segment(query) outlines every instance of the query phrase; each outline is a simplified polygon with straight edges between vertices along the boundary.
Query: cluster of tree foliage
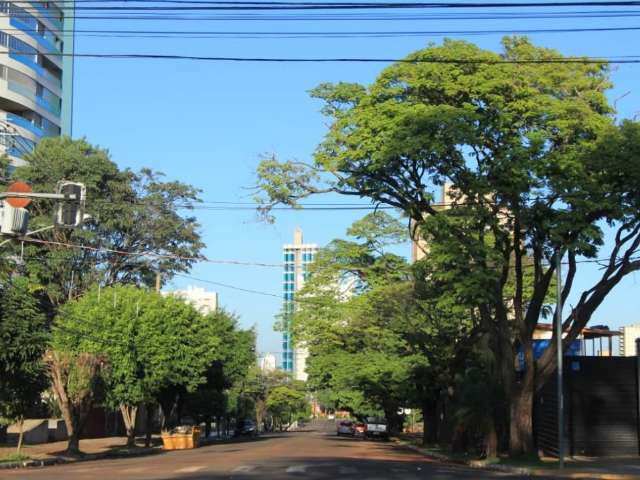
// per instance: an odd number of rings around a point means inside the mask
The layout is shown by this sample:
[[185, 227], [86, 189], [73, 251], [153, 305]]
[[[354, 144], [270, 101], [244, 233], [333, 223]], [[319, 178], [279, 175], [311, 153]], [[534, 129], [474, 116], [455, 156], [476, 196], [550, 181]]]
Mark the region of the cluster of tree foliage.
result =
[[[125, 424], [129, 446], [135, 446], [136, 413], [140, 405], [146, 405], [148, 410], [162, 400], [168, 389], [197, 396], [201, 403], [194, 408], [194, 413], [204, 417], [236, 377], [244, 375], [254, 361], [252, 332], [239, 331], [234, 318], [222, 310], [205, 316], [179, 297], [168, 296], [131, 286], [118, 286], [103, 289], [93, 289], [78, 300], [69, 302], [62, 307], [54, 323], [51, 344], [51, 359], [48, 363], [53, 386], [58, 399], [68, 399], [60, 404], [70, 438], [70, 449], [77, 448], [77, 437], [93, 400], [104, 396], [104, 403], [114, 409], [120, 409]], [[85, 363], [77, 360], [88, 356], [99, 361], [102, 367], [87, 372], [72, 370], [77, 367], [83, 369]], [[178, 419], [186, 398], [178, 398]], [[174, 405], [162, 408], [167, 418], [174, 409]], [[74, 377], [82, 378], [87, 384], [78, 384], [70, 380]], [[235, 358], [230, 358], [229, 349], [238, 353]]]
[[[29, 240], [4, 244], [0, 273], [0, 425], [20, 420], [42, 408], [44, 399], [54, 399], [68, 429], [70, 453], [79, 451], [79, 435], [92, 406], [101, 405], [121, 411], [130, 445], [134, 442], [136, 415], [141, 404], [151, 413], [161, 404], [166, 422], [177, 422], [184, 412], [209, 425], [213, 418], [229, 415], [227, 396], [255, 362], [255, 332], [240, 329], [234, 316], [221, 311], [205, 316], [178, 298], [166, 297], [150, 291], [160, 273], [164, 282], [176, 273], [188, 270], [199, 257], [203, 246], [195, 218], [189, 215], [188, 206], [198, 201], [196, 190], [187, 184], [163, 181], [159, 172], [122, 170], [110, 159], [107, 151], [80, 140], [62, 137], [42, 140], [26, 159], [28, 164], [11, 171], [5, 158], [0, 162], [3, 186], [19, 179], [30, 184], [35, 192], [53, 192], [61, 179], [83, 182], [87, 190], [86, 212], [90, 217], [81, 228], [71, 230], [45, 229]], [[30, 206], [30, 231], [51, 225], [55, 202], [39, 199]]]
[[[121, 283], [152, 287], [155, 283], [156, 274], [161, 273], [163, 282], [170, 279], [175, 273], [186, 272], [199, 257], [203, 246], [195, 217], [189, 215], [188, 206], [198, 202], [198, 191], [190, 185], [175, 181], [163, 181], [161, 173], [147, 169], [136, 172], [129, 169], [121, 169], [110, 158], [108, 151], [94, 146], [83, 140], [73, 140], [67, 137], [44, 138], [25, 159], [26, 164], [11, 171], [6, 168], [2, 179], [5, 185], [17, 180], [27, 182], [35, 192], [55, 192], [57, 183], [62, 180], [82, 182], [86, 187], [87, 199], [85, 213], [89, 216], [81, 228], [49, 230], [38, 234], [38, 238], [47, 243], [26, 242], [21, 246], [19, 242], [3, 247], [7, 258], [14, 252], [22, 261], [20, 268], [33, 284], [41, 287], [47, 298], [49, 318], [54, 317], [58, 307], [70, 298], [79, 296], [93, 285], [100, 284], [106, 286]], [[51, 225], [56, 201], [36, 200], [30, 206], [30, 231]], [[135, 255], [144, 251], [148, 255]], [[79, 244], [84, 248], [73, 247]]]
[[[574, 341], [610, 292], [629, 274], [640, 269], [637, 253], [640, 242], [640, 124], [627, 120], [618, 123], [605, 93], [612, 87], [607, 62], [555, 62], [563, 56], [557, 51], [540, 47], [521, 37], [506, 37], [500, 53], [484, 50], [470, 43], [450, 40], [410, 54], [404, 62], [391, 65], [369, 86], [348, 83], [322, 84], [311, 95], [324, 101], [323, 113], [332, 118], [328, 133], [316, 151], [313, 163], [265, 159], [257, 171], [266, 216], [278, 202], [296, 206], [299, 200], [318, 193], [329, 192], [366, 198], [375, 203], [397, 207], [411, 222], [411, 234], [427, 243], [423, 282], [436, 285], [441, 294], [435, 304], [464, 308], [464, 322], [470, 321], [493, 354], [492, 377], [498, 383], [508, 422], [504, 429], [491, 420], [513, 455], [536, 452], [532, 428], [533, 393], [547, 382], [556, 366], [555, 345], [559, 340], [565, 349]], [[563, 319], [564, 339], [554, 338], [540, 359], [533, 360], [533, 333], [548, 305], [558, 256], [568, 265], [561, 297], [565, 301], [571, 292], [578, 299]], [[574, 292], [581, 259], [601, 259], [604, 267], [591, 286]], [[451, 188], [443, 206], [437, 195], [445, 184]], [[515, 372], [517, 352], [523, 352], [523, 371]]]
[[438, 294], [436, 282], [424, 283], [424, 270], [408, 264], [404, 258], [390, 251], [391, 247], [406, 240], [406, 228], [395, 218], [383, 212], [375, 212], [354, 223], [347, 233], [353, 240], [336, 239], [319, 251], [311, 268], [311, 276], [301, 291], [291, 327], [295, 341], [306, 343], [310, 353], [307, 369], [309, 375], [308, 388], [316, 392], [322, 405], [329, 408], [349, 410], [357, 417], [383, 414], [392, 428], [400, 428], [403, 420], [398, 412], [401, 407], [423, 408], [426, 431], [432, 433], [437, 405], [442, 391], [451, 386], [461, 369], [454, 368], [465, 358], [471, 358], [473, 320], [463, 308], [446, 303]]
[[307, 421], [310, 416], [310, 399], [307, 393], [305, 383], [292, 378], [290, 374], [280, 370], [264, 371], [254, 366], [244, 378], [233, 389], [233, 396], [237, 411], [237, 418], [254, 418], [259, 429], [265, 431], [285, 430], [292, 426], [295, 421]]

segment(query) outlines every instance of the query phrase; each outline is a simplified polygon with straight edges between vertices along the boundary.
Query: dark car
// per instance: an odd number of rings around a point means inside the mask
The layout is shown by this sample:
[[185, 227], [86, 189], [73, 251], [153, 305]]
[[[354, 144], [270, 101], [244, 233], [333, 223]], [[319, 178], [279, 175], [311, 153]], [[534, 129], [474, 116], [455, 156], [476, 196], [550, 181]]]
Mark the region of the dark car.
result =
[[248, 437], [257, 435], [257, 429], [256, 425], [254, 421], [250, 419], [246, 419], [237, 421], [236, 427], [234, 432], [234, 436], [239, 437], [248, 436]]
[[366, 427], [365, 438], [379, 438], [384, 440], [388, 440], [389, 436], [388, 426], [386, 419], [379, 417], [368, 417], [366, 420]]

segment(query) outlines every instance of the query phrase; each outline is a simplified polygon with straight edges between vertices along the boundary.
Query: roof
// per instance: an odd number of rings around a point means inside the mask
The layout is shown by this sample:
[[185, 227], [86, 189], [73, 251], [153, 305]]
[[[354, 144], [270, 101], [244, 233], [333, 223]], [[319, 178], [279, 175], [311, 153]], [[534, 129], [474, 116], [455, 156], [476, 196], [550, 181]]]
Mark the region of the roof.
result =
[[[591, 328], [584, 328], [581, 332], [585, 339], [589, 339], [603, 337], [607, 337], [620, 336], [621, 332], [617, 330], [611, 330], [606, 326], [602, 325], [598, 325]], [[547, 323], [537, 323], [536, 330], [553, 331], [555, 325]]]

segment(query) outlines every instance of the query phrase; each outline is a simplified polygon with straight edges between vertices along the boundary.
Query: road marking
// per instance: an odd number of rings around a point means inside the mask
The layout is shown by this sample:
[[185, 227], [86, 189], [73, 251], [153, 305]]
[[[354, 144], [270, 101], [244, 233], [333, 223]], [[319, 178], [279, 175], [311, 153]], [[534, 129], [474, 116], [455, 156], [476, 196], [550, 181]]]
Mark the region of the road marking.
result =
[[292, 465], [294, 466], [290, 466], [286, 469], [286, 473], [305, 473], [307, 468], [307, 465]]
[[205, 468], [204, 466], [188, 466], [190, 467], [186, 467], [176, 470], [175, 473], [193, 473], [201, 470]]
[[235, 467], [232, 471], [232, 472], [237, 473], [248, 473], [254, 470], [256, 467], [252, 465], [240, 465], [242, 466]]
[[353, 467], [344, 466], [340, 466], [342, 467], [339, 467], [339, 474], [342, 475], [348, 475], [355, 474], [357, 473], [357, 469]]
[[406, 469], [397, 468], [393, 468], [390, 470], [394, 473], [404, 474], [408, 473], [408, 470]]

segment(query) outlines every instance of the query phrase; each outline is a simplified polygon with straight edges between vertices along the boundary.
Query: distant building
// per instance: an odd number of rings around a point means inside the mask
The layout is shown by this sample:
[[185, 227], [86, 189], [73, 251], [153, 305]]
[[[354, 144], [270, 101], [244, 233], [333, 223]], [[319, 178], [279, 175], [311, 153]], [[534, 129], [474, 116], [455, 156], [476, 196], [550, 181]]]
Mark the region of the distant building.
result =
[[208, 291], [203, 288], [198, 287], [188, 286], [186, 290], [178, 290], [166, 292], [162, 292], [163, 295], [171, 295], [183, 298], [186, 301], [191, 304], [202, 313], [206, 314], [214, 312], [217, 310], [218, 302], [218, 293], [213, 291]]
[[619, 342], [620, 356], [635, 356], [639, 354], [636, 350], [636, 341], [640, 336], [640, 324], [636, 324], [634, 325], [625, 326], [620, 329], [621, 333]]
[[259, 367], [262, 372], [270, 372], [276, 370], [276, 356], [271, 353], [266, 353], [259, 358]]
[[283, 249], [284, 262], [283, 283], [283, 296], [285, 321], [282, 345], [283, 349], [282, 362], [281, 366], [284, 371], [291, 372], [296, 380], [307, 381], [306, 360], [308, 356], [308, 349], [301, 345], [294, 346], [292, 342], [288, 316], [294, 312], [295, 306], [295, 294], [303, 287], [308, 275], [308, 267], [314, 261], [318, 248], [317, 244], [303, 244], [303, 232], [299, 227], [294, 232], [294, 239], [292, 244], [284, 244]]
[[[419, 233], [415, 228], [415, 222], [412, 221], [410, 226], [411, 232], [411, 261], [414, 263], [422, 259], [427, 255], [428, 249], [427, 243], [424, 238], [421, 237]], [[435, 202], [433, 206], [437, 209], [442, 209], [450, 207], [455, 198], [451, 185], [447, 183], [442, 188], [440, 202]]]

